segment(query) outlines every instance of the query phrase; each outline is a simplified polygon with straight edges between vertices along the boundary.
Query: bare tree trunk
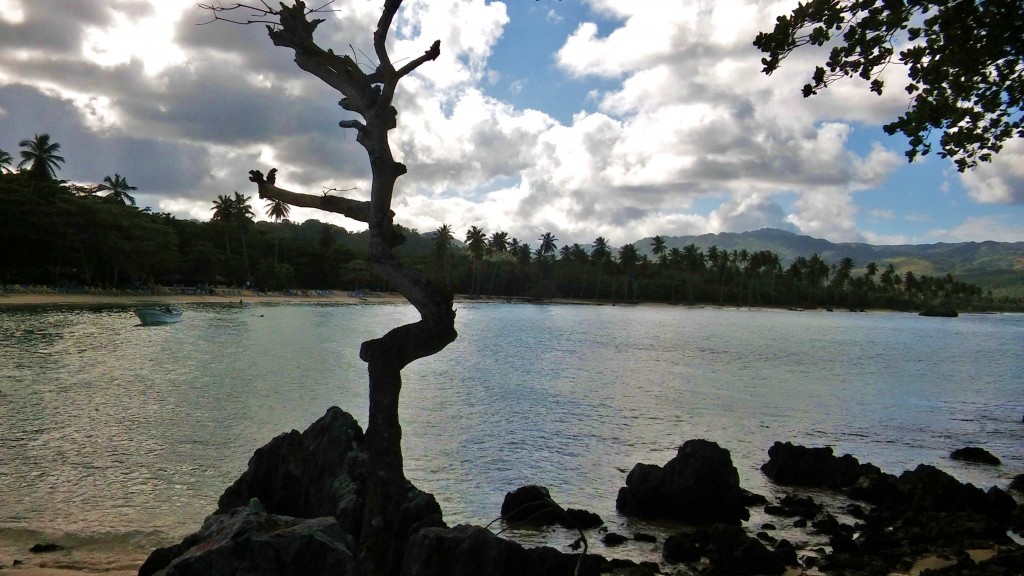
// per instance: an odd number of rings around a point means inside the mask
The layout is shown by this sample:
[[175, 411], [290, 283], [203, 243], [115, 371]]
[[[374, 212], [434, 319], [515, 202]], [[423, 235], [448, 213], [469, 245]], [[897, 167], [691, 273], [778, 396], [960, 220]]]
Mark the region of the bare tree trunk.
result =
[[[339, 126], [356, 130], [356, 141], [366, 149], [373, 174], [369, 201], [288, 191], [275, 186], [276, 168], [265, 176], [258, 170], [250, 170], [250, 180], [257, 184], [260, 197], [341, 214], [369, 224], [369, 263], [372, 271], [410, 301], [420, 313], [420, 321], [393, 329], [380, 338], [363, 342], [359, 357], [369, 365], [369, 420], [366, 433], [369, 457], [368, 477], [365, 484], [363, 525], [359, 537], [360, 552], [368, 575], [398, 574], [404, 535], [399, 517], [408, 484], [404, 476], [401, 446], [402, 431], [399, 421], [399, 398], [402, 384], [401, 371], [410, 362], [440, 351], [457, 337], [452, 295], [423, 279], [416, 271], [405, 269], [392, 252], [405, 238], [395, 230], [391, 205], [395, 182], [407, 169], [393, 158], [387, 133], [397, 125], [397, 112], [391, 104], [399, 80], [427, 61], [436, 59], [441, 50], [438, 40], [425, 53], [406, 62], [399, 70], [394, 67], [385, 47], [387, 34], [402, 0], [386, 0], [372, 40], [378, 63], [376, 70], [366, 74], [351, 57], [320, 48], [313, 40], [313, 33], [323, 19], [307, 19], [312, 13], [301, 0], [295, 0], [293, 5], [266, 10], [264, 14], [278, 16], [279, 26], [267, 26], [273, 44], [294, 49], [296, 64], [343, 94], [339, 106], [359, 115], [363, 120], [342, 120]], [[216, 15], [226, 8], [207, 6]]]

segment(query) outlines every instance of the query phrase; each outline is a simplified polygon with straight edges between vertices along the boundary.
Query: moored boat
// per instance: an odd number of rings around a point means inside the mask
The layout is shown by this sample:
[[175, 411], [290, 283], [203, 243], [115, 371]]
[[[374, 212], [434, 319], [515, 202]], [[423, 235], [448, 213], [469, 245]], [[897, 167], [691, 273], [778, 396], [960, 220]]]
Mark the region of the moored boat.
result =
[[136, 315], [144, 326], [164, 324], [175, 323], [181, 320], [183, 312], [180, 308], [167, 306], [168, 307], [142, 307], [135, 310]]

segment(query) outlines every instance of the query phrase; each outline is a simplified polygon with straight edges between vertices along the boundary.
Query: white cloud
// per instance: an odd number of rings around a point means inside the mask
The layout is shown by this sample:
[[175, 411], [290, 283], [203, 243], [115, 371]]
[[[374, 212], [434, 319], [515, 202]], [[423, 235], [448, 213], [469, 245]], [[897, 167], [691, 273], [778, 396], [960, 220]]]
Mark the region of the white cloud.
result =
[[708, 231], [715, 233], [719, 232], [757, 230], [763, 228], [775, 228], [796, 231], [793, 226], [787, 219], [787, 215], [781, 205], [771, 199], [755, 193], [751, 195], [738, 195], [724, 203], [710, 214], [707, 224]]
[[1024, 226], [1014, 222], [1006, 215], [995, 215], [991, 216], [969, 217], [952, 229], [936, 229], [929, 232], [929, 236], [936, 241], [949, 242], [959, 242], [974, 241], [980, 238], [987, 240], [1006, 242], [1019, 242], [1024, 241]]
[[0, 0], [0, 19], [11, 24], [20, 24], [24, 22], [25, 14], [21, 0]]
[[148, 2], [144, 1], [125, 2], [111, 6], [114, 21], [102, 27], [94, 26], [86, 28], [82, 50], [87, 59], [103, 66], [113, 66], [127, 63], [133, 60], [139, 60], [148, 74], [156, 74], [173, 65], [181, 64], [185, 58], [184, 52], [174, 42], [174, 28], [188, 5], [175, 2]]
[[980, 164], [975, 170], [961, 174], [960, 179], [972, 198], [983, 203], [1008, 204], [1024, 205], [1024, 139], [1016, 138], [1008, 142], [1000, 153], [994, 157], [991, 163]]
[[[877, 144], [864, 154], [850, 152], [859, 120], [876, 124], [906, 108], [905, 97], [895, 88], [880, 99], [855, 82], [841, 82], [815, 98], [801, 99], [798, 91], [822, 53], [798, 52], [771, 79], [764, 76], [751, 39], [793, 4], [789, 2], [683, 0], [669, 10], [664, 3], [587, 0], [588, 8], [608, 19], [578, 25], [556, 54], [556, 65], [583, 85], [596, 78], [586, 109], [564, 124], [542, 111], [520, 109], [487, 95], [489, 89], [515, 77], [511, 93], [545, 90], [544, 77], [489, 67], [493, 51], [510, 23], [506, 4], [481, 0], [405, 0], [388, 41], [396, 65], [420, 55], [438, 38], [442, 56], [404, 79], [397, 96], [398, 128], [391, 135], [395, 154], [411, 171], [397, 182], [395, 205], [399, 222], [428, 231], [443, 223], [505, 230], [529, 241], [551, 230], [564, 242], [588, 242], [600, 234], [619, 246], [644, 235], [671, 235], [787, 226], [835, 240], [858, 239], [856, 193], [881, 186], [903, 162], [902, 155]], [[0, 46], [0, 99], [5, 111], [0, 118], [7, 133], [54, 132], [70, 159], [89, 147], [88, 161], [70, 160], [61, 175], [82, 182], [119, 170], [166, 211], [207, 217], [210, 199], [233, 190], [251, 191], [247, 170], [279, 167], [279, 182], [301, 191], [356, 187], [349, 195], [366, 196], [369, 174], [365, 154], [352, 133], [336, 126], [348, 114], [338, 107], [336, 92], [294, 66], [291, 51], [272, 46], [262, 26], [194, 25], [209, 18], [190, 2], [124, 0], [106, 3], [81, 2], [65, 13], [44, 8], [46, 4], [0, 0], [0, 6], [17, 7], [23, 24], [11, 24], [13, 9], [0, 22], [6, 43]], [[372, 31], [379, 16], [379, 2], [340, 2], [317, 31], [318, 42], [373, 65]], [[1008, 147], [1007, 159], [963, 177], [975, 200], [1020, 203], [1019, 148]], [[547, 9], [530, 10], [538, 25], [553, 27]], [[133, 150], [159, 151], [162, 167]], [[551, 6], [560, 18], [574, 12], [563, 3]], [[709, 198], [729, 198], [708, 214]], [[775, 200], [784, 194], [795, 200], [784, 209]], [[332, 222], [333, 215], [311, 213], [308, 217]], [[32, 126], [26, 118], [45, 118]]]

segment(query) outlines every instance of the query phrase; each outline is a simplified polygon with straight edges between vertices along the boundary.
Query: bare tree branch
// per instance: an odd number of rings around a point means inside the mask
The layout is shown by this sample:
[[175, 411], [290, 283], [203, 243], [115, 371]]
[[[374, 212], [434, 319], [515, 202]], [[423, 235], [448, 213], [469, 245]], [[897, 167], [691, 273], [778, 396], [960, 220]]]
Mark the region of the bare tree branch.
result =
[[265, 178], [259, 170], [251, 170], [249, 180], [257, 184], [260, 198], [279, 200], [290, 205], [309, 208], [313, 208], [343, 215], [349, 218], [366, 223], [370, 222], [370, 203], [342, 197], [323, 195], [317, 195], [298, 193], [277, 187], [273, 180], [277, 169], [272, 169]]

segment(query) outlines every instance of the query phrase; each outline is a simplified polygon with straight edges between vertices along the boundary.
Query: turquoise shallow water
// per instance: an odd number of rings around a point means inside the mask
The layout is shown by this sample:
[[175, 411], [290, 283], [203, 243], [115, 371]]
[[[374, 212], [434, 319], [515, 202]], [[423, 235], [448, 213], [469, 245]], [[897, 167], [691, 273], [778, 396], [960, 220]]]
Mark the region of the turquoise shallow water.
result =
[[[946, 320], [894, 313], [842, 313], [648, 307], [469, 304], [458, 309], [459, 339], [442, 353], [407, 367], [401, 407], [407, 476], [439, 499], [449, 523], [487, 523], [497, 516], [504, 493], [528, 482], [546, 485], [561, 504], [593, 510], [612, 523], [629, 524], [614, 513], [614, 498], [629, 469], [637, 462], [664, 464], [687, 438], [708, 438], [730, 450], [745, 488], [765, 494], [773, 491], [758, 470], [774, 440], [830, 446], [894, 473], [928, 462], [979, 486], [1004, 485], [1024, 468], [1024, 315], [968, 315]], [[252, 451], [283, 431], [304, 428], [335, 404], [366, 422], [366, 366], [357, 359], [358, 343], [417, 316], [410, 306], [254, 305], [242, 307], [188, 305], [181, 324], [141, 328], [129, 308], [0, 308], [0, 539], [39, 532], [149, 546], [176, 541], [199, 525], [224, 489], [242, 472]], [[981, 445], [1004, 460], [998, 469], [949, 461], [948, 452], [964, 445]]]

